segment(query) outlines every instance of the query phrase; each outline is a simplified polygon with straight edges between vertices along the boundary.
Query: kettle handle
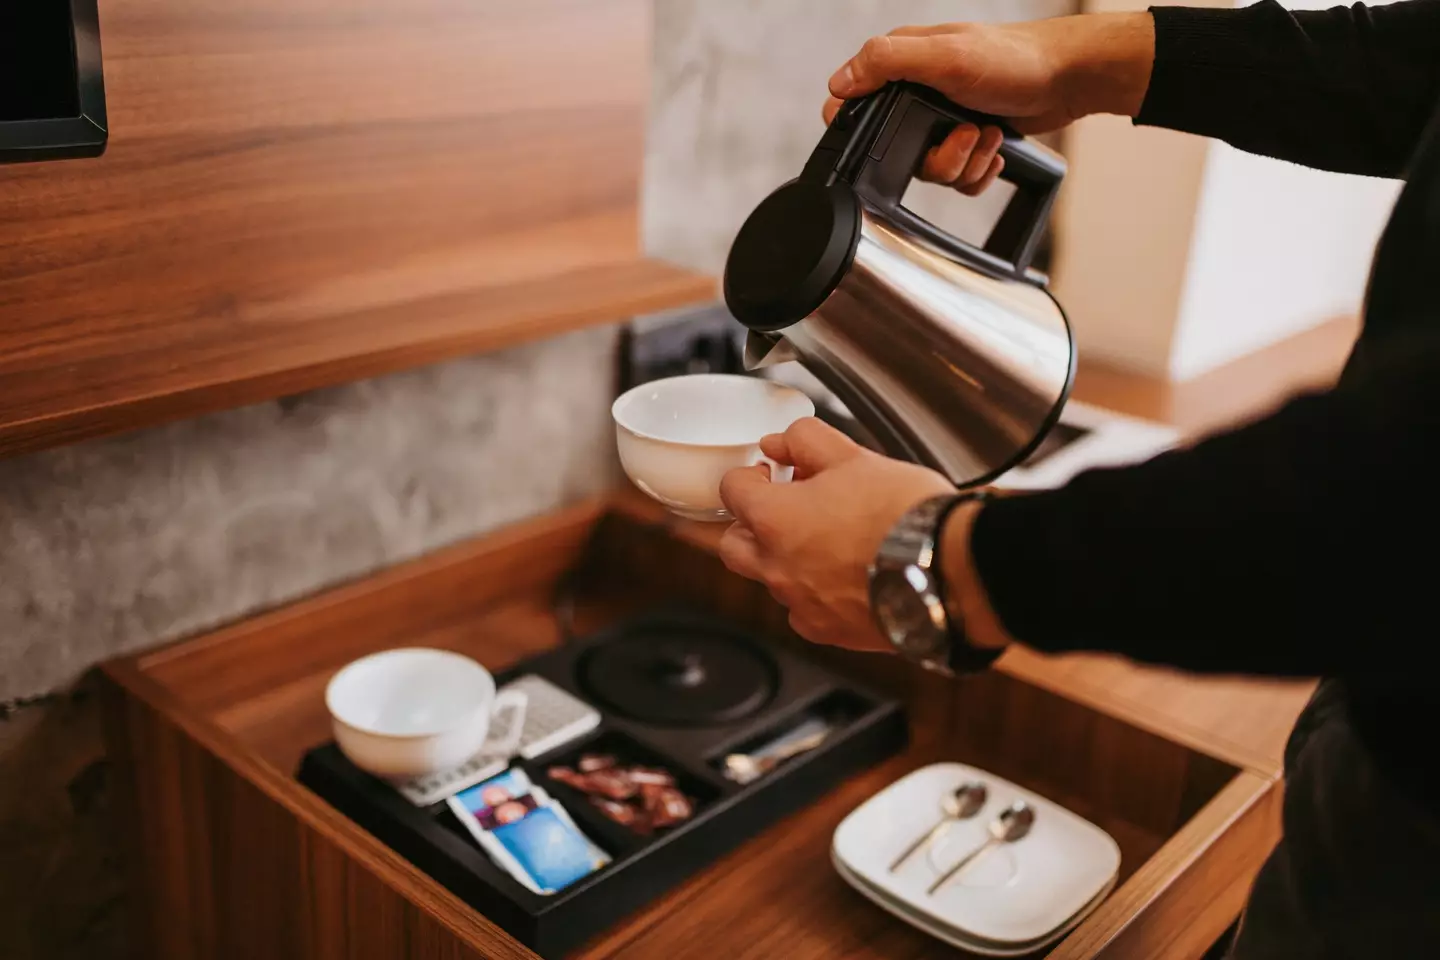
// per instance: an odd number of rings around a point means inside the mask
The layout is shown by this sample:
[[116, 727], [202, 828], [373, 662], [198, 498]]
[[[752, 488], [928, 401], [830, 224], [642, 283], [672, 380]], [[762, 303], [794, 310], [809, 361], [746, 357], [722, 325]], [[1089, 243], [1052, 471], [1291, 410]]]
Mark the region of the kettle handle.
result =
[[[952, 255], [1005, 274], [1024, 278], [1032, 261], [1066, 171], [1066, 160], [1038, 143], [1021, 136], [1000, 118], [962, 108], [932, 88], [909, 82], [890, 83], [873, 94], [846, 103], [832, 125], [853, 129], [857, 138], [867, 142], [868, 149], [843, 151], [856, 169], [835, 171], [852, 182], [861, 200], [900, 227]], [[963, 122], [1000, 126], [1005, 136], [998, 154], [1006, 161], [1001, 177], [1018, 188], [982, 249], [949, 234], [901, 205], [904, 194], [931, 149]]]

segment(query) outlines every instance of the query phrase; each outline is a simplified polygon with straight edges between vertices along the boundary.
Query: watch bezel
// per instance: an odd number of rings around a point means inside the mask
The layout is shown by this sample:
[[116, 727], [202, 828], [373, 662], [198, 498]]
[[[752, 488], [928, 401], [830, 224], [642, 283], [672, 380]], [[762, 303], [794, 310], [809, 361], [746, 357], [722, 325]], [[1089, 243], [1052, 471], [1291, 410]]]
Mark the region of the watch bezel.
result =
[[[873, 568], [870, 579], [870, 605], [888, 642], [909, 659], [922, 660], [944, 657], [949, 644], [950, 624], [938, 580], [934, 573], [914, 562]], [[889, 614], [898, 604], [910, 608], [902, 619]], [[924, 578], [924, 587], [916, 585], [915, 578]]]
[[[872, 616], [881, 632], [896, 651], [906, 658], [926, 666], [942, 665], [948, 661], [952, 638], [952, 623], [944, 602], [943, 581], [937, 568], [937, 531], [955, 504], [966, 498], [962, 493], [928, 498], [905, 511], [882, 542], [869, 569], [869, 596]], [[898, 618], [890, 614], [902, 602], [914, 616]], [[902, 619], [904, 624], [923, 623], [925, 627], [917, 630], [901, 624]], [[915, 581], [923, 577], [923, 585]]]

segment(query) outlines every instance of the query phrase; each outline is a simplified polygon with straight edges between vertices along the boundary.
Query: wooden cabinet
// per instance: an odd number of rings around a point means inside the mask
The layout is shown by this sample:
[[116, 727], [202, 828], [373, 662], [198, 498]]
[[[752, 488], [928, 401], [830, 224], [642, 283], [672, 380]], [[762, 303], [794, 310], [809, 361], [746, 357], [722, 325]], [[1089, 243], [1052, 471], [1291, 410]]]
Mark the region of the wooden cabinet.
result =
[[[574, 628], [587, 630], [659, 601], [681, 601], [715, 611], [785, 644], [800, 643], [784, 629], [785, 615], [761, 588], [728, 575], [712, 551], [718, 529], [672, 521], [631, 494], [546, 516], [214, 633], [105, 665], [109, 735], [128, 810], [145, 955], [158, 960], [284, 958], [502, 958], [531, 956], [487, 920], [300, 785], [293, 776], [303, 752], [330, 737], [322, 690], [333, 671], [358, 655], [406, 643], [456, 649], [499, 669], [560, 640], [559, 591], [573, 591]], [[1120, 885], [1096, 912], [1052, 951], [1054, 958], [1197, 958], [1237, 915], [1251, 878], [1278, 835], [1279, 788], [1274, 767], [1127, 709], [1066, 696], [1068, 677], [1033, 659], [1005, 657], [991, 673], [952, 683], [917, 670], [893, 658], [811, 651], [908, 701], [913, 731], [907, 752], [851, 780], [821, 801], [764, 832], [581, 949], [584, 958], [831, 957], [835, 956], [938, 957], [956, 954], [879, 910], [846, 886], [829, 865], [830, 835], [857, 804], [912, 768], [946, 758], [972, 763], [1037, 790], [1100, 824], [1117, 839], [1123, 854]]]

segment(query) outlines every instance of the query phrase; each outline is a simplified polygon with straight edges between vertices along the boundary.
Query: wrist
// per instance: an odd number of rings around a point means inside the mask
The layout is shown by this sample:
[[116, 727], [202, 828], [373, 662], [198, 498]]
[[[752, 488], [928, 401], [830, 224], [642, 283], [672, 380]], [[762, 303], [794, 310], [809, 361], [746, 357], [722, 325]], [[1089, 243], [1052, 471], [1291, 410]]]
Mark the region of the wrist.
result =
[[1153, 15], [1147, 11], [1119, 13], [1091, 14], [1061, 18], [1055, 21], [1061, 37], [1058, 76], [1069, 112], [1075, 118], [1093, 114], [1111, 114], [1132, 117], [1138, 115], [1147, 93], [1155, 57], [1155, 27]]
[[970, 551], [971, 536], [976, 518], [984, 507], [984, 501], [974, 501], [957, 506], [947, 519], [940, 537], [940, 562], [945, 590], [944, 602], [952, 617], [963, 623], [966, 640], [974, 647], [986, 650], [1001, 649], [1013, 642], [990, 604]]

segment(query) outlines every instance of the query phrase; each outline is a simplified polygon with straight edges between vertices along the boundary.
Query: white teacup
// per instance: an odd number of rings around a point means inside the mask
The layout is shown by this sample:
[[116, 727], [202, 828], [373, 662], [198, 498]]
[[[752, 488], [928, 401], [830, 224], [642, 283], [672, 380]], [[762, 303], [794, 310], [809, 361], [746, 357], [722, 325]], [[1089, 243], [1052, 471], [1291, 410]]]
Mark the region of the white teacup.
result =
[[729, 469], [770, 462], [772, 481], [789, 481], [793, 469], [775, 464], [761, 453], [758, 441], [767, 434], [784, 432], [795, 421], [815, 414], [814, 403], [799, 390], [760, 378], [721, 374], [697, 374], [652, 381], [630, 389], [615, 401], [611, 411], [617, 427], [617, 444], [623, 469], [636, 486], [675, 513], [694, 520], [723, 521], [732, 518], [719, 497], [720, 480]]
[[[326, 698], [337, 746], [356, 767], [387, 780], [400, 781], [454, 767], [481, 753], [513, 753], [519, 745], [527, 699], [523, 691], [497, 691], [493, 676], [477, 662], [454, 652], [425, 648], [404, 648], [385, 651], [356, 660], [339, 671], [327, 685]], [[511, 712], [502, 738], [489, 739], [492, 718], [507, 709]]]

